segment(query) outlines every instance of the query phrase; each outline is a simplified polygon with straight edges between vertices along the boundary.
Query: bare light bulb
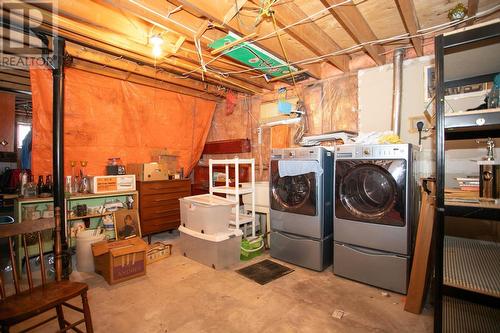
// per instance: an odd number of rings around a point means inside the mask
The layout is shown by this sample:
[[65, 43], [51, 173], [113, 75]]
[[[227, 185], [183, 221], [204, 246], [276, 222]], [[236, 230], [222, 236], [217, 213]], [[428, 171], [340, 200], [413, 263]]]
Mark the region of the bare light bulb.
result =
[[162, 53], [162, 49], [160, 45], [153, 45], [152, 52], [153, 56], [157, 58], [158, 57], [160, 57]]
[[161, 46], [164, 42], [162, 37], [159, 35], [155, 35], [150, 38], [150, 42], [153, 46], [152, 50], [153, 56], [157, 57], [161, 56], [162, 52], [162, 50]]

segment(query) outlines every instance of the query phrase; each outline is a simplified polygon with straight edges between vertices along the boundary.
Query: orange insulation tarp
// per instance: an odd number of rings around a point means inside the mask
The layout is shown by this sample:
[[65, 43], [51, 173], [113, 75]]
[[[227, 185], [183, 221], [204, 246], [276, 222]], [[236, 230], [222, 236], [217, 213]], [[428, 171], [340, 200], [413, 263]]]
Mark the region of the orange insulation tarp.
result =
[[[207, 137], [216, 104], [215, 102], [128, 82], [67, 67], [65, 71], [64, 121], [64, 163], [66, 176], [71, 174], [70, 161], [88, 161], [87, 173], [91, 175], [104, 175], [108, 157], [121, 157], [122, 164], [152, 162], [154, 151], [166, 148], [168, 152], [179, 156], [179, 167], [183, 167], [186, 174], [190, 172], [200, 157]], [[52, 173], [52, 74], [50, 70], [32, 69], [30, 73], [32, 91], [33, 109], [32, 169], [35, 175]]]

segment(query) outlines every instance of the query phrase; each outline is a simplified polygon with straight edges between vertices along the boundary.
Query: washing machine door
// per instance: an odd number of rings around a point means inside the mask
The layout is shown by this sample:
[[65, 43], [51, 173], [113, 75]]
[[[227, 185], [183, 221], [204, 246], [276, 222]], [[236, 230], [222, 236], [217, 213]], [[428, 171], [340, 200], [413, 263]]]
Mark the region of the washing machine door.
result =
[[405, 199], [406, 175], [406, 161], [402, 160], [341, 160], [336, 162], [336, 194], [335, 215], [339, 218], [363, 222], [397, 226], [405, 226]]
[[316, 184], [316, 176], [314, 172], [293, 176], [280, 177], [278, 169], [278, 160], [271, 160], [271, 208], [275, 210], [305, 215], [315, 216], [317, 214], [316, 203], [316, 197], [317, 193]]

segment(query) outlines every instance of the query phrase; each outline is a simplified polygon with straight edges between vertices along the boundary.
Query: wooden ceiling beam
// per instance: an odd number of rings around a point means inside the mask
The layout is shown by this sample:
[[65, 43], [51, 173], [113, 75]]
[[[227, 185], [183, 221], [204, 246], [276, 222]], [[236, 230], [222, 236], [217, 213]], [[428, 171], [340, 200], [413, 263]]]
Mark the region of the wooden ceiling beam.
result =
[[[476, 15], [478, 10], [478, 4], [479, 0], [468, 0], [468, 4], [467, 8], [468, 12], [468, 17], [472, 17]], [[467, 25], [473, 25], [475, 21], [475, 17], [474, 19], [470, 19], [467, 23]]]
[[[407, 32], [412, 36], [417, 35], [420, 28], [416, 11], [415, 6], [413, 0], [396, 0], [396, 3]], [[423, 41], [421, 37], [411, 37], [411, 42], [418, 57], [423, 56]]]
[[222, 101], [222, 98], [214, 96], [208, 93], [204, 93], [196, 90], [183, 87], [147, 77], [109, 67], [104, 67], [100, 64], [96, 64], [91, 62], [85, 61], [78, 59], [74, 59], [70, 67], [109, 77], [144, 85], [147, 86], [175, 92], [218, 102]]
[[124, 59], [114, 58], [104, 53], [82, 47], [73, 43], [68, 42], [66, 45], [66, 51], [73, 57], [115, 68], [135, 73], [144, 76], [163, 81], [167, 83], [176, 85], [193, 90], [215, 94], [219, 94], [220, 90], [216, 87], [210, 84], [204, 84], [201, 82], [187, 78], [177, 78], [166, 72], [163, 72], [150, 66], [133, 63]]
[[[347, 5], [342, 5], [329, 9], [330, 12], [351, 36], [355, 40], [359, 43], [362, 43], [374, 41], [378, 39], [371, 29], [367, 22], [355, 4], [345, 4]], [[368, 44], [363, 47], [377, 65], [383, 65], [385, 62], [385, 57], [383, 56], [384, 50], [382, 46], [375, 44]], [[321, 0], [321, 1], [325, 7], [329, 7], [333, 5], [342, 3], [344, 0]]]
[[[181, 11], [175, 13], [176, 20], [168, 16], [168, 9], [164, 0], [144, 0], [140, 1], [116, 0], [111, 1], [103, 0], [121, 10], [125, 10], [138, 17], [158, 26], [173, 30], [186, 36], [189, 47], [183, 46], [178, 50], [180, 51], [172, 56], [177, 56], [182, 52], [191, 53], [197, 56], [197, 54], [192, 43], [198, 28], [197, 26], [192, 24], [194, 18], [197, 22], [203, 20], [195, 18], [191, 15], [185, 12]], [[230, 75], [229, 79], [234, 78], [239, 82], [243, 82], [247, 85], [253, 85], [261, 88], [268, 85], [263, 79], [258, 79], [250, 81], [246, 78], [238, 75]], [[235, 62], [231, 62], [224, 58], [220, 58], [213, 63], [214, 67], [220, 66], [220, 62], [236, 67], [240, 66], [240, 69], [248, 69], [248, 67], [239, 65]], [[202, 47], [207, 48], [207, 41], [212, 41], [202, 36], [201, 41]], [[203, 58], [213, 58], [207, 50], [202, 50]], [[222, 76], [218, 76], [222, 81], [216, 78], [218, 82], [226, 82]], [[198, 58], [190, 58], [198, 64]], [[182, 22], [182, 24], [177, 24], [173, 22]]]
[[[124, 12], [120, 13], [113, 8], [109, 8], [108, 4], [102, 4], [92, 0], [57, 0], [57, 15], [62, 16], [75, 21], [106, 29], [115, 33], [124, 34], [132, 40], [143, 45], [148, 44], [148, 40], [151, 29], [151, 25], [142, 20], [135, 17], [127, 17]], [[35, 2], [32, 4], [47, 10], [46, 2]], [[169, 42], [174, 42], [178, 36], [172, 36]]]
[[[63, 36], [71, 41], [73, 41], [78, 44], [92, 49], [93, 48], [119, 57], [121, 56], [141, 64], [147, 64], [151, 66], [155, 66], [158, 68], [163, 69], [169, 72], [174, 73], [180, 76], [184, 69], [178, 66], [174, 66], [158, 63], [148, 57], [144, 56], [125, 50], [114, 47], [101, 42], [94, 41], [85, 37], [77, 35], [72, 33], [64, 32]], [[211, 77], [206, 78], [207, 83], [225, 86], [234, 90], [246, 93], [248, 93], [248, 91], [241, 88], [230, 83], [221, 83], [217, 76]], [[189, 83], [193, 83], [194, 85], [203, 84], [200, 80], [196, 81], [187, 77], [182, 79], [185, 84]], [[192, 75], [197, 78], [201, 78], [201, 75]]]
[[0, 89], [2, 88], [7, 89], [24, 92], [31, 92], [31, 87], [28, 85], [19, 84], [0, 80]]
[[[336, 42], [313, 21], [305, 21], [304, 24], [300, 24], [287, 29], [286, 32], [303, 45], [317, 55], [321, 56], [339, 51], [341, 48]], [[299, 6], [292, 2], [288, 2], [274, 8], [274, 13], [279, 25], [283, 27], [305, 19], [307, 15]], [[350, 57], [346, 55], [338, 55], [325, 57], [325, 60], [345, 72], [349, 72], [349, 65]], [[256, 0], [251, 1], [256, 3]]]
[[0, 67], [0, 73], [5, 74], [13, 75], [30, 79], [29, 71], [22, 70], [18, 69], [14, 69], [2, 67], [1, 69]]
[[248, 0], [235, 0], [235, 3], [231, 7], [226, 13], [224, 16], [223, 21], [224, 24], [226, 24], [230, 21], [231, 21], [234, 16], [238, 13]]
[[[223, 25], [223, 18], [227, 11], [234, 3], [234, 1], [227, 2], [211, 1], [179, 0], [171, 0], [182, 5], [185, 10], [193, 14], [201, 15], [219, 24]], [[278, 44], [271, 40], [263, 40], [255, 43], [256, 45], [281, 57], [282, 50]], [[303, 60], [304, 56], [301, 52], [292, 47], [287, 47], [285, 46], [289, 59], [292, 62]], [[308, 70], [309, 74], [316, 78], [321, 78], [321, 70], [320, 65], [314, 65], [298, 65], [297, 67]], [[233, 20], [225, 25], [224, 26], [237, 33], [243, 37], [255, 31], [243, 31], [236, 21]], [[260, 30], [260, 35], [266, 34], [269, 32]], [[224, 6], [224, 4], [229, 4], [229, 6]]]
[[[128, 50], [150, 59], [150, 61], [155, 61], [151, 57], [151, 49], [143, 45], [130, 41], [124, 37], [82, 24], [57, 15], [53, 15], [42, 9], [38, 9], [45, 19], [50, 15], [61, 36], [66, 36], [68, 31], [72, 33], [74, 37], [81, 36], [85, 38], [89, 38], [94, 41], [86, 41], [91, 45], [100, 41], [104, 41], [114, 47], [124, 50]], [[206, 75], [223, 85], [228, 84], [234, 87], [238, 87], [238, 91], [254, 94], [262, 92], [262, 90], [245, 81], [229, 78], [227, 78], [207, 71]], [[195, 65], [182, 60], [164, 58], [157, 61], [164, 62], [184, 69], [190, 71], [201, 72], [201, 70]], [[28, 4], [16, 0], [12, 0], [27, 8], [33, 8]], [[38, 25], [43, 23], [35, 19], [33, 23]], [[52, 28], [42, 25], [45, 29], [50, 32]], [[15, 15], [11, 15], [13, 18]]]
[[0, 80], [3, 81], [19, 84], [28, 85], [29, 87], [30, 83], [30, 79], [29, 77], [27, 78], [23, 76], [19, 76], [10, 74], [2, 73], [0, 71]]

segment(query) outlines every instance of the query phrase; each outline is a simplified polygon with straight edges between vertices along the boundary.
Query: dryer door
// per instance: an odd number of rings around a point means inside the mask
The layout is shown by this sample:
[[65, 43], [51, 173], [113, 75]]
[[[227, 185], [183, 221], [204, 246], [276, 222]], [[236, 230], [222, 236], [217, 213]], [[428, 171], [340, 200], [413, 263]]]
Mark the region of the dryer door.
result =
[[406, 175], [406, 161], [402, 160], [341, 160], [336, 162], [336, 194], [335, 215], [339, 218], [363, 222], [397, 226], [405, 226], [405, 199]]
[[301, 175], [280, 177], [278, 170], [278, 160], [271, 160], [271, 208], [275, 210], [305, 215], [315, 216], [317, 214], [316, 203], [316, 197], [317, 193], [316, 184], [316, 176], [314, 172], [307, 173]]

